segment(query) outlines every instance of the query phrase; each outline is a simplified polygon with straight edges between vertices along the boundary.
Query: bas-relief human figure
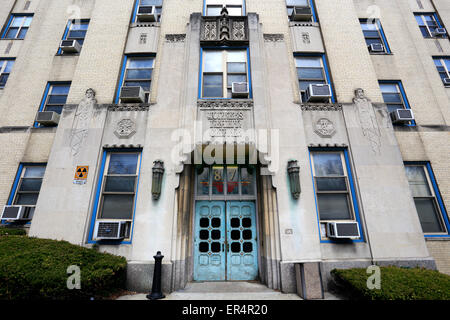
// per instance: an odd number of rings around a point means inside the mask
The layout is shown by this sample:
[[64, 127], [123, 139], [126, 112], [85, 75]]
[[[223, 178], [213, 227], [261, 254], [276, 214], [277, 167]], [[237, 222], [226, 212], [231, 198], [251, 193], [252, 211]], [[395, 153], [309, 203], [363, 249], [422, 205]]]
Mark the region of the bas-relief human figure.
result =
[[375, 154], [380, 153], [381, 143], [381, 135], [377, 120], [372, 105], [371, 101], [366, 97], [363, 89], [359, 88], [355, 90], [355, 97], [353, 101], [357, 108], [361, 127], [364, 136], [369, 140], [372, 149]]
[[80, 103], [75, 114], [74, 124], [73, 122], [71, 137], [70, 141], [70, 145], [72, 153], [72, 156], [76, 156], [79, 152], [82, 145], [87, 135], [89, 127], [89, 123], [92, 116], [92, 112], [94, 107], [97, 102], [95, 98], [95, 91], [91, 88], [86, 90], [85, 96]]

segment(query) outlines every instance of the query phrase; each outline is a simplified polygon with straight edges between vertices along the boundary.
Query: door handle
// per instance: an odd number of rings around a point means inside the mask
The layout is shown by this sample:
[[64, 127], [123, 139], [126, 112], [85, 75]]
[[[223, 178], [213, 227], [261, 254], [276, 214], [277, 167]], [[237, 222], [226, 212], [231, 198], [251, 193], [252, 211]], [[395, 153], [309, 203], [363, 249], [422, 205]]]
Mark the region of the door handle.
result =
[[226, 244], [222, 243], [222, 252], [225, 251], [225, 245]]

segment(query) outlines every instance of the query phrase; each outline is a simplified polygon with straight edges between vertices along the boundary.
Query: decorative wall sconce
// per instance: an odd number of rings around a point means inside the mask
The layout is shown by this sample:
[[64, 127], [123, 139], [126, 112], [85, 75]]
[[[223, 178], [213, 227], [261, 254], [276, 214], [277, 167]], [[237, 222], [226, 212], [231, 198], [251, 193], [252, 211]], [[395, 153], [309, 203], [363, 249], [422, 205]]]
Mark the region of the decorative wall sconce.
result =
[[301, 191], [300, 184], [300, 180], [299, 176], [300, 168], [297, 162], [297, 160], [291, 160], [288, 162], [287, 171], [288, 171], [290, 187], [292, 195], [294, 199], [298, 199], [300, 195]]
[[154, 163], [152, 170], [153, 174], [152, 179], [152, 196], [154, 200], [158, 200], [160, 196], [161, 192], [162, 180], [164, 172], [164, 162], [161, 160], [155, 160]]

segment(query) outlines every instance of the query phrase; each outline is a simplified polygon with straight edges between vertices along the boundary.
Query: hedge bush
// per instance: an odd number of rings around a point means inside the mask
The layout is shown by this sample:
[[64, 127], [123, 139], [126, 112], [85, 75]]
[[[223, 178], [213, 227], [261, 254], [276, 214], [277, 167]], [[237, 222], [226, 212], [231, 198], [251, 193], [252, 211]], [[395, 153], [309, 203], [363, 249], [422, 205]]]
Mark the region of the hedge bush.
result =
[[15, 235], [26, 235], [26, 234], [25, 230], [16, 228], [12, 228], [0, 227], [0, 236]]
[[[126, 276], [126, 258], [98, 252], [95, 250], [73, 245], [65, 241], [59, 241], [18, 236], [1, 236], [0, 241], [0, 299], [86, 299], [107, 297], [116, 292], [125, 288]], [[74, 272], [67, 274], [67, 268], [73, 264], [81, 268], [81, 289], [67, 289], [67, 280]]]
[[421, 268], [403, 268], [391, 266], [387, 267], [380, 267], [381, 273], [381, 288], [369, 290], [367, 286], [367, 279], [372, 275], [366, 273], [366, 269], [361, 268], [347, 269], [333, 269], [331, 273], [340, 292], [352, 299], [377, 300], [450, 300], [450, 276], [432, 270]]

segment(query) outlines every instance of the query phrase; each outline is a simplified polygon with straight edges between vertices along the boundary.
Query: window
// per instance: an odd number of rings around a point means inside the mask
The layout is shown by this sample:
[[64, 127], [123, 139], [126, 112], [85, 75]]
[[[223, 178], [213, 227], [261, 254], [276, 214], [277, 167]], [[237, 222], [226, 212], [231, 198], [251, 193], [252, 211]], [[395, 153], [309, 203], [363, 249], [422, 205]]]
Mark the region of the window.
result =
[[439, 21], [436, 13], [429, 13], [425, 14], [419, 13], [415, 13], [415, 18], [418, 24], [424, 38], [431, 38], [436, 36], [435, 31], [438, 28], [442, 28], [440, 21]]
[[0, 59], [0, 89], [3, 89], [5, 86], [8, 79], [10, 73], [14, 64], [15, 60], [13, 59], [7, 58], [9, 59], [1, 58]]
[[30, 214], [32, 215], [34, 212], [35, 206], [37, 202], [42, 182], [46, 167], [46, 165], [42, 165], [26, 164], [27, 165], [20, 164], [16, 179], [17, 183], [14, 185], [11, 196], [8, 203], [14, 205], [23, 205], [32, 207]]
[[40, 111], [53, 111], [59, 114], [61, 114], [63, 108], [66, 103], [67, 98], [70, 88], [70, 83], [68, 82], [59, 83], [55, 82], [56, 83], [48, 83], [44, 95], [39, 112]]
[[232, 98], [232, 82], [249, 82], [248, 79], [247, 50], [202, 50], [203, 55], [202, 76], [202, 90], [201, 97], [206, 98]]
[[[89, 24], [89, 20], [73, 20], [69, 21], [64, 34], [62, 40], [77, 40], [80, 45], [82, 46], [88, 29]], [[61, 54], [61, 49], [59, 49], [57, 54]]]
[[405, 165], [406, 175], [408, 179], [412, 195], [415, 203], [422, 229], [425, 234], [444, 233], [448, 233], [448, 218], [444, 207], [429, 163], [410, 163], [406, 162]]
[[[401, 81], [386, 81], [382, 80], [384, 81], [379, 81], [380, 88], [382, 93], [383, 99], [387, 107], [389, 113], [393, 112], [398, 109], [410, 109], [409, 103], [406, 97], [406, 94]], [[416, 122], [413, 120], [406, 124], [410, 126], [415, 126]]]
[[[371, 53], [380, 53], [382, 54], [391, 53], [390, 49], [385, 36], [379, 20], [373, 20], [362, 19], [360, 22], [366, 43]], [[372, 50], [371, 45], [375, 45]]]
[[301, 96], [301, 100], [306, 103], [306, 90], [310, 84], [325, 84], [329, 83], [327, 73], [326, 65], [324, 56], [296, 56], [295, 59], [298, 79]]
[[245, 14], [244, 4], [244, 0], [222, 0], [224, 1], [216, 0], [205, 0], [205, 10], [204, 14], [207, 16], [220, 16], [223, 7], [226, 7], [229, 16], [241, 16]]
[[450, 58], [444, 57], [437, 57], [433, 58], [435, 64], [438, 72], [445, 86], [450, 86]]
[[[145, 101], [148, 102], [150, 93], [152, 76], [154, 64], [154, 57], [144, 56], [126, 56], [124, 63], [125, 68], [124, 73], [123, 86], [138, 86], [142, 87], [145, 93]], [[118, 100], [118, 97], [115, 99]]]
[[135, 151], [130, 152], [122, 151], [105, 151], [105, 166], [100, 187], [101, 188], [98, 208], [96, 208], [96, 216], [97, 220], [123, 220], [128, 221], [128, 230], [126, 238], [130, 238], [130, 228], [133, 217], [137, 191], [141, 151]]
[[293, 14], [294, 7], [310, 7], [312, 10], [312, 15], [311, 19], [315, 22], [317, 22], [317, 19], [316, 19], [313, 5], [312, 0], [286, 0], [287, 12], [288, 17], [291, 21], [292, 12]]
[[1, 38], [4, 39], [24, 39], [27, 32], [30, 26], [33, 17], [29, 15], [12, 14], [4, 31]]
[[158, 22], [161, 20], [161, 16], [163, 0], [136, 0], [137, 2], [135, 17], [133, 18], [133, 22], [141, 22], [139, 18], [139, 14], [154, 13], [158, 16], [157, 17], [156, 21]]
[[355, 216], [353, 212], [352, 198], [349, 181], [344, 152], [340, 151], [311, 151], [314, 182], [320, 221], [350, 220], [354, 220]]

